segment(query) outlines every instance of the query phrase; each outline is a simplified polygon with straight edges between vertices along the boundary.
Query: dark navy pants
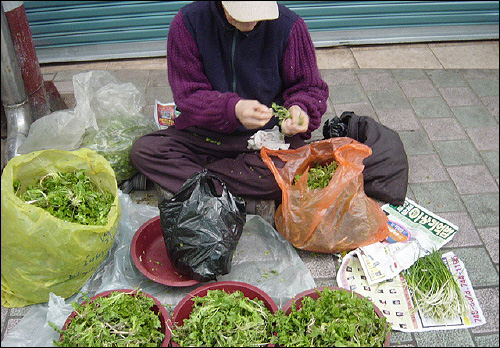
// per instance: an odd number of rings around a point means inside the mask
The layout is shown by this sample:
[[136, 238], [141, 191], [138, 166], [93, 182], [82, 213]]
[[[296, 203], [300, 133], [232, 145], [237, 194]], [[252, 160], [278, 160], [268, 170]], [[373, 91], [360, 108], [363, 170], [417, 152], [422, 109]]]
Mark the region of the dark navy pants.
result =
[[[268, 167], [261, 160], [260, 151], [251, 150], [247, 149], [249, 134], [225, 134], [212, 132], [204, 129], [196, 128], [185, 130], [180, 130], [171, 127], [142, 136], [133, 145], [130, 156], [133, 165], [150, 180], [158, 184], [167, 190], [175, 194], [179, 191], [183, 183], [193, 174], [201, 171], [205, 168], [225, 182], [227, 187], [232, 194], [245, 198], [268, 200], [281, 200], [281, 191]], [[294, 149], [305, 145], [304, 141], [297, 135], [293, 137], [286, 137], [286, 142], [290, 143], [290, 148]], [[221, 193], [221, 187], [217, 186], [218, 192]]]

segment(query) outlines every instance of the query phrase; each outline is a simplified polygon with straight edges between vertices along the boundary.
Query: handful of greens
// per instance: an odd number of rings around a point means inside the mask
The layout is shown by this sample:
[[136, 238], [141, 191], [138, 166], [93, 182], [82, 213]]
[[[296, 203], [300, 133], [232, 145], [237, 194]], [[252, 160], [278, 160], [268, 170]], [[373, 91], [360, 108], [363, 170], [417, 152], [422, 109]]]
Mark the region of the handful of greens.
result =
[[360, 346], [371, 347], [382, 346], [388, 333], [391, 329], [387, 322], [385, 317], [378, 317], [374, 310], [374, 304], [366, 298], [360, 298], [354, 294], [343, 289], [333, 290], [325, 287], [323, 291], [316, 290], [319, 296], [316, 300], [309, 296], [303, 297], [301, 303], [302, 307], [297, 311], [295, 303], [291, 306], [291, 312], [287, 315], [281, 310], [275, 313], [274, 318], [277, 335], [275, 339], [280, 346], [287, 347], [322, 347], [345, 346]]
[[[338, 166], [336, 161], [332, 161], [330, 164], [322, 166], [316, 162], [315, 166], [310, 168], [307, 181], [307, 185], [309, 189], [323, 188], [327, 186], [330, 180]], [[300, 179], [301, 175], [297, 174], [294, 178], [294, 186], [296, 183]]]
[[57, 172], [49, 173], [41, 177], [36, 184], [28, 186], [23, 192], [19, 180], [15, 180], [13, 184], [14, 191], [16, 195], [27, 203], [42, 208], [54, 216], [63, 220], [84, 225], [106, 225], [109, 211], [114, 200], [114, 196], [110, 193], [101, 189], [91, 182], [89, 177], [85, 175], [83, 170], [73, 172]]
[[237, 290], [229, 294], [222, 290], [208, 290], [206, 296], [200, 297], [196, 296], [191, 299], [194, 303], [189, 317], [183, 321], [182, 326], [176, 326], [172, 331], [172, 340], [181, 346], [230, 347], [240, 347], [263, 346], [269, 344], [272, 337], [272, 314], [265, 306], [262, 300], [245, 297], [243, 293]]
[[[278, 118], [280, 127], [284, 120], [285, 120], [292, 117], [291, 116], [288, 109], [273, 102], [272, 104], [272, 108], [273, 116], [277, 118]], [[299, 122], [298, 125], [301, 126], [303, 122], [303, 118], [299, 118]]]
[[72, 303], [76, 316], [72, 318], [65, 330], [60, 330], [52, 322], [47, 323], [62, 336], [61, 340], [52, 342], [55, 346], [66, 347], [159, 347], [165, 336], [161, 331], [161, 323], [158, 315], [151, 309], [155, 304], [153, 299], [142, 294], [140, 290], [135, 293], [115, 291], [110, 293], [107, 297], [98, 297], [89, 303], [89, 298], [84, 295], [85, 304]]

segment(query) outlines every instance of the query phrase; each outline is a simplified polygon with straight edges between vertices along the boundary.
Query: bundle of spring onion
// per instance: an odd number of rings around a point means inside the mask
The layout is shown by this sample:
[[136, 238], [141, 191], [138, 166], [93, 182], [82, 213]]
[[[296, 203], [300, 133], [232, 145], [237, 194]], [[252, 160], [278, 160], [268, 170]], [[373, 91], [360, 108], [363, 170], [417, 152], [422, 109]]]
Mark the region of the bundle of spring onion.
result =
[[411, 292], [412, 299], [415, 306], [415, 310], [419, 310], [422, 314], [436, 321], [442, 322], [448, 319], [455, 318], [465, 313], [468, 305], [461, 292], [458, 284], [442, 259], [438, 249], [431, 253], [418, 259], [410, 268], [402, 272], [402, 274]]

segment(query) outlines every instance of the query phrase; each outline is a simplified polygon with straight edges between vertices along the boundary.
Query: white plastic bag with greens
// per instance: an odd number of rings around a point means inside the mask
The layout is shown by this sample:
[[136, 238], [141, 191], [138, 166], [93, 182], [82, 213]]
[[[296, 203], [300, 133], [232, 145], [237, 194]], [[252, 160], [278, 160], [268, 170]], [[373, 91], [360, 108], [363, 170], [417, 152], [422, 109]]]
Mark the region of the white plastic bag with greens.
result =
[[119, 183], [132, 177], [136, 172], [129, 159], [130, 149], [137, 138], [156, 129], [154, 123], [146, 118], [141, 112], [144, 105], [144, 99], [140, 91], [131, 83], [120, 83], [110, 72], [97, 70], [78, 74], [73, 77], [74, 96], [76, 100], [75, 109], [60, 110], [39, 119], [32, 124], [26, 141], [18, 149], [19, 153], [23, 154], [38, 150], [47, 149], [73, 150], [83, 147], [89, 148], [97, 152], [106, 158], [115, 172], [117, 182]]

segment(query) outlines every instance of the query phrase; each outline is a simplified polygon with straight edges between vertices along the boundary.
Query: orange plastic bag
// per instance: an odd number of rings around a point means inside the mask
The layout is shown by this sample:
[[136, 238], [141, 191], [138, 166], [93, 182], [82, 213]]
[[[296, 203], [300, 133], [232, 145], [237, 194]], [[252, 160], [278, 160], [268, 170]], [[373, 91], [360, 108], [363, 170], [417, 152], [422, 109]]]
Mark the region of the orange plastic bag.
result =
[[[294, 150], [270, 150], [266, 148], [261, 149], [262, 160], [269, 167], [282, 191], [282, 202], [277, 208], [274, 219], [278, 232], [296, 248], [319, 253], [336, 253], [347, 251], [383, 240], [389, 235], [388, 220], [385, 214], [376, 202], [365, 194], [364, 189], [362, 172], [364, 168], [363, 159], [371, 155], [371, 148], [351, 138], [339, 137], [314, 142]], [[326, 187], [317, 189], [308, 189], [307, 184], [308, 171], [312, 166], [329, 164], [333, 159], [339, 165]], [[297, 183], [293, 184], [295, 175], [302, 175]]]

